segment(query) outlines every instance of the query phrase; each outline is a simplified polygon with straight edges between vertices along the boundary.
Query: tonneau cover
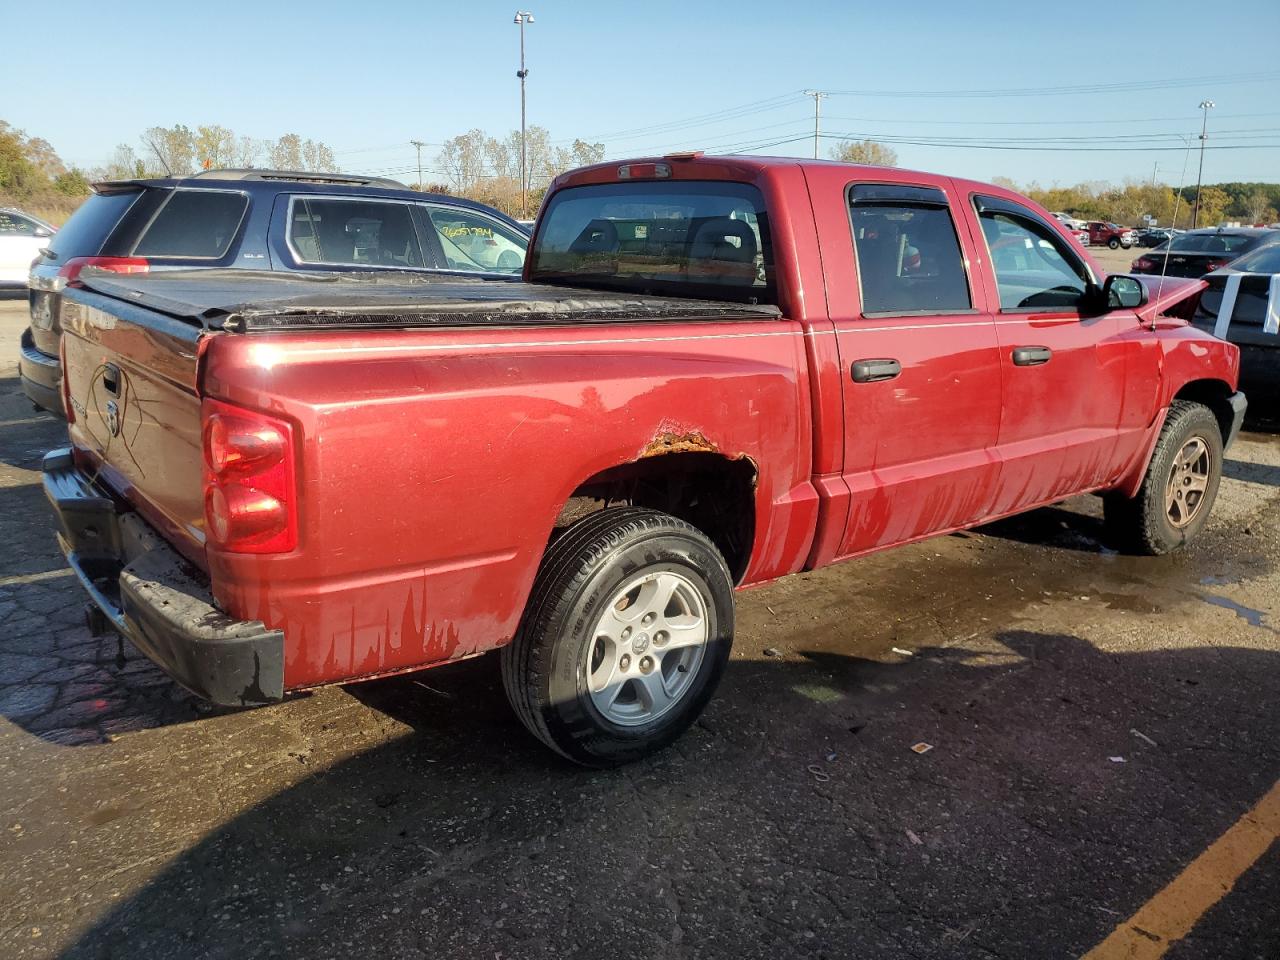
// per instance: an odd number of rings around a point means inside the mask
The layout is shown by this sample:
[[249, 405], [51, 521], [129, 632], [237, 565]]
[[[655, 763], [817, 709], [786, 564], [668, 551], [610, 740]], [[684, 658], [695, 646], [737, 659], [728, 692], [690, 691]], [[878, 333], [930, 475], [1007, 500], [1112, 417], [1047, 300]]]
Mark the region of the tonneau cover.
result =
[[215, 329], [239, 331], [351, 327], [460, 326], [505, 326], [665, 320], [764, 319], [781, 316], [775, 306], [600, 291], [500, 279], [469, 279], [453, 275], [391, 272], [326, 274], [304, 274], [238, 270], [184, 270], [122, 275], [87, 268], [79, 276], [84, 286], [96, 292]]

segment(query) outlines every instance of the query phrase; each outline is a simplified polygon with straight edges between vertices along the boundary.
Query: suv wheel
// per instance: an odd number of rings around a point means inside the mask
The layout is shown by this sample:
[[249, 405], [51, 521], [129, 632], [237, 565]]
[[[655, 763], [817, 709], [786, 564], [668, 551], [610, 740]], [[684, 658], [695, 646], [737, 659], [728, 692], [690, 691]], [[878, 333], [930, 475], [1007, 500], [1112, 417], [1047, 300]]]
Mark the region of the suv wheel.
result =
[[632, 761], [671, 743], [694, 721], [711, 697], [729, 658], [733, 631], [733, 582], [721, 554], [705, 535], [680, 519], [649, 509], [619, 508], [599, 511], [575, 523], [548, 549], [517, 636], [502, 652], [503, 684], [520, 721], [540, 740], [569, 759], [588, 766], [605, 767]]
[[1162, 429], [1145, 476], [1136, 498], [1129, 499], [1113, 493], [1104, 497], [1105, 523], [1112, 533], [1123, 545], [1139, 552], [1156, 555], [1168, 553], [1195, 538], [1207, 523], [1220, 484], [1223, 458], [1223, 443], [1217, 419], [1206, 406], [1186, 401], [1174, 401]]

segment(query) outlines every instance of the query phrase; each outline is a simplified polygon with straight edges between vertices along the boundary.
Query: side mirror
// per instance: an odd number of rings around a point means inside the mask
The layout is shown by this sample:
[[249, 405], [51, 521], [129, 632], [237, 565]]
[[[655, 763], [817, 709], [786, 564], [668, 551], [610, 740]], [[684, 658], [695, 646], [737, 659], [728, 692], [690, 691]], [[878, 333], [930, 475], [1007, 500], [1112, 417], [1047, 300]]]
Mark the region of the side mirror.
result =
[[1121, 309], [1136, 309], [1146, 304], [1148, 300], [1147, 288], [1139, 281], [1131, 276], [1119, 274], [1109, 275], [1103, 287], [1103, 300], [1108, 310]]

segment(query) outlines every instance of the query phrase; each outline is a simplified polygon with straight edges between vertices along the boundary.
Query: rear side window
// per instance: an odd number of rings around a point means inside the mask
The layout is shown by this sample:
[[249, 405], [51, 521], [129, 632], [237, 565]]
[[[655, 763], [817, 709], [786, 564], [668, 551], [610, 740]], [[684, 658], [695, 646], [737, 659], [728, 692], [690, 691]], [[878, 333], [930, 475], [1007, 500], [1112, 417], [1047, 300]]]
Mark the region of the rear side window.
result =
[[940, 191], [932, 201], [920, 190], [920, 199], [903, 198], [888, 188], [866, 190], [870, 185], [857, 185], [850, 191], [852, 228], [862, 295], [862, 312], [875, 315], [928, 314], [969, 311], [971, 300], [962, 255], [950, 212]]
[[567, 188], [553, 194], [542, 215], [537, 242], [532, 254], [531, 277], [542, 281], [581, 284], [593, 287], [771, 303], [774, 299], [771, 240], [763, 197], [753, 185], [727, 182], [634, 181]]
[[148, 226], [133, 250], [134, 256], [164, 258], [217, 259], [226, 255], [237, 233], [249, 201], [244, 194], [227, 192], [195, 190], [175, 190]]
[[436, 206], [430, 206], [425, 208], [438, 239], [449, 269], [465, 271], [516, 274], [522, 271], [528, 239], [516, 231], [505, 227], [490, 218], [469, 211]]
[[422, 251], [414, 225], [409, 204], [400, 202], [296, 196], [291, 199], [288, 231], [289, 247], [300, 262], [319, 265], [403, 268], [420, 268], [424, 266]]
[[142, 194], [142, 189], [109, 192], [92, 195], [81, 204], [62, 228], [54, 234], [47, 246], [51, 253], [62, 260], [80, 256], [94, 256], [100, 253], [107, 238]]

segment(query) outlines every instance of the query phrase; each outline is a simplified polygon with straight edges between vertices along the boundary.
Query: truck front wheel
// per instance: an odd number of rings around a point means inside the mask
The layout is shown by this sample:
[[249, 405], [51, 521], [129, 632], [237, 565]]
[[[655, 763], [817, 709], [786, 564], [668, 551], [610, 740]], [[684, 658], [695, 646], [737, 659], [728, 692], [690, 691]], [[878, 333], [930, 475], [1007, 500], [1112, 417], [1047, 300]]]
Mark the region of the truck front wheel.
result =
[[733, 635], [733, 583], [723, 556], [703, 533], [678, 518], [648, 509], [626, 507], [602, 510], [575, 522], [548, 548], [517, 636], [502, 652], [503, 685], [519, 718], [535, 736], [564, 756], [583, 765], [603, 767], [629, 762], [670, 744], [695, 720], [710, 699], [728, 661]]
[[1206, 525], [1220, 484], [1223, 459], [1223, 442], [1218, 421], [1212, 412], [1202, 404], [1179, 400], [1172, 403], [1138, 494], [1132, 499], [1112, 492], [1104, 497], [1105, 522], [1112, 535], [1124, 546], [1139, 552], [1155, 555], [1168, 553], [1193, 539]]

